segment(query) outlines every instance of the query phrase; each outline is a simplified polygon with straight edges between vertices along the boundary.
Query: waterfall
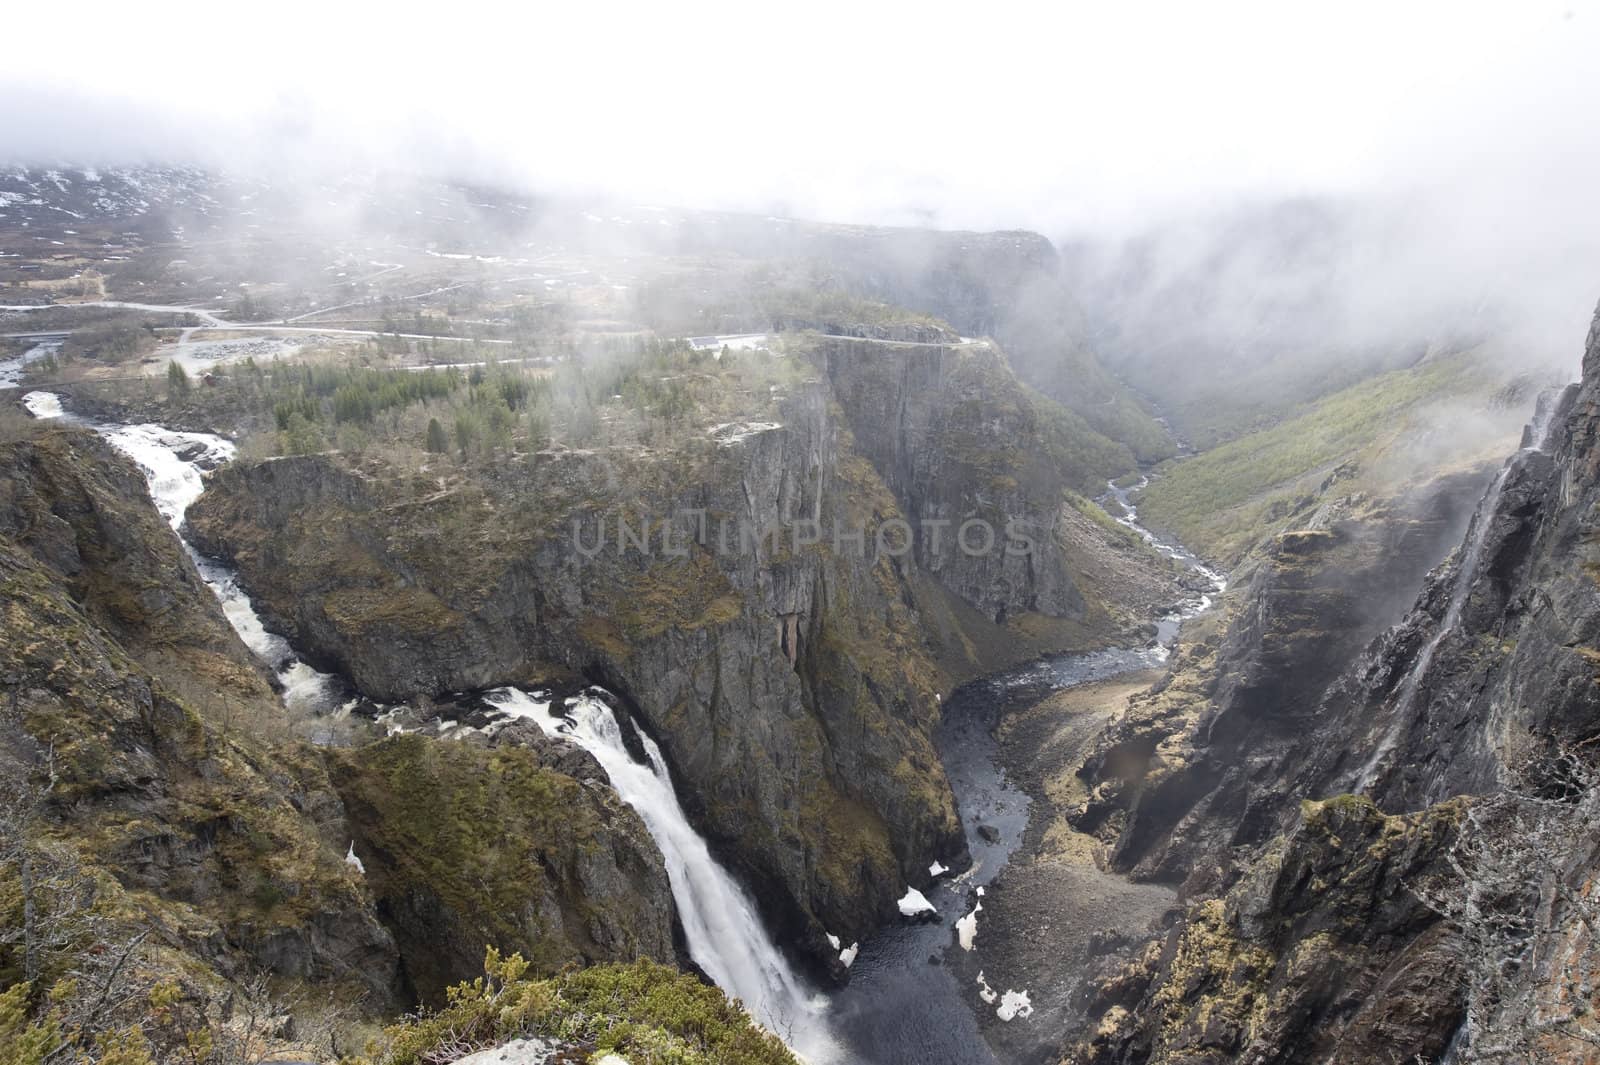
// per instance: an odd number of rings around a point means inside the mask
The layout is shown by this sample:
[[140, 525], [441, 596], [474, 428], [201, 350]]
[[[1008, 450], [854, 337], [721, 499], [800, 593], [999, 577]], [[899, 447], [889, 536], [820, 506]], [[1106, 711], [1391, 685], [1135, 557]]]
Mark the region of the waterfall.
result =
[[834, 1046], [826, 1031], [822, 1000], [807, 989], [770, 938], [749, 895], [711, 855], [704, 840], [691, 826], [678, 800], [668, 770], [657, 744], [649, 736], [638, 735], [649, 764], [637, 762], [624, 744], [621, 727], [609, 706], [588, 693], [567, 700], [562, 716], [556, 716], [549, 701], [514, 688], [502, 688], [486, 694], [487, 701], [508, 715], [531, 720], [549, 735], [575, 742], [596, 757], [621, 799], [638, 812], [663, 855], [675, 901], [694, 962], [728, 995], [739, 998], [755, 1019], [813, 1062], [829, 1060]]
[[[55, 394], [34, 391], [23, 398], [28, 410], [40, 419], [59, 418], [91, 426], [119, 451], [134, 461], [144, 475], [152, 501], [176, 533], [180, 531], [188, 508], [204, 491], [203, 471], [231, 461], [237, 451], [231, 442], [213, 434], [182, 432], [150, 424], [128, 426], [95, 424], [65, 415]], [[247, 647], [272, 668], [281, 686], [285, 704], [294, 709], [327, 710], [332, 708], [342, 687], [336, 677], [318, 671], [299, 659], [283, 637], [268, 631], [230, 567], [198, 553], [180, 534], [180, 542], [222, 607], [225, 616]]]
[[1517, 456], [1543, 450], [1550, 432], [1554, 403], [1541, 395], [1533, 419], [1524, 435], [1524, 445], [1503, 466], [1480, 501], [1469, 526], [1445, 611], [1436, 631], [1413, 661], [1392, 704], [1390, 724], [1379, 744], [1362, 768], [1354, 791], [1365, 792], [1375, 781], [1383, 760], [1396, 748], [1423, 680], [1444, 640], [1456, 629], [1471, 591], [1491, 523]]

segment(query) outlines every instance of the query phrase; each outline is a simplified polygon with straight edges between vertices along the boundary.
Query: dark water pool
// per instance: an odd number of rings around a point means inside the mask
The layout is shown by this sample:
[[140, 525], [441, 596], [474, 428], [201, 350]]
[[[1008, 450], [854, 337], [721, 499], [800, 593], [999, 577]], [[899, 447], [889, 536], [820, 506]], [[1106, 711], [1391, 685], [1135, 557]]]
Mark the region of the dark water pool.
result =
[[[936, 739], [963, 821], [973, 861], [971, 869], [943, 876], [925, 893], [940, 913], [941, 923], [895, 926], [862, 943], [849, 986], [833, 995], [832, 1020], [851, 1061], [881, 1065], [1000, 1065], [979, 1032], [976, 1010], [995, 1008], [981, 1001], [977, 985], [960, 982], [942, 962], [950, 951], [960, 952], [955, 923], [972, 910], [976, 889], [993, 881], [1019, 846], [1027, 826], [1030, 800], [1000, 769], [992, 730], [1008, 704], [1033, 702], [1050, 692], [1160, 665], [1167, 653], [1158, 647], [1062, 656], [965, 685], [947, 703]], [[976, 950], [982, 957], [984, 914], [979, 912]], [[980, 825], [994, 829], [992, 840], [979, 832]], [[1029, 1024], [1027, 1017], [1009, 1023]]]

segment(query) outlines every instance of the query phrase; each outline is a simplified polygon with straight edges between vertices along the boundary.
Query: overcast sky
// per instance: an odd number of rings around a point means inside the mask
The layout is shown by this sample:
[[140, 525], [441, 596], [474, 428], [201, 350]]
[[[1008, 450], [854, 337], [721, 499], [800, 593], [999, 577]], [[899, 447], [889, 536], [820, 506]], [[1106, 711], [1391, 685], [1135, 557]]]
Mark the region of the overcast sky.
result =
[[1513, 209], [1515, 199], [1588, 196], [1599, 173], [1600, 12], [1582, 3], [961, 3], [634, 3], [350, 5], [293, 1], [266, 5], [203, 3], [15, 5], [5, 14], [6, 60], [0, 78], [0, 155], [23, 161], [189, 157], [271, 167], [291, 158], [456, 169], [549, 190], [605, 191], [644, 201], [771, 210], [839, 220], [935, 220], [945, 225], [1024, 226], [1057, 232], [1083, 225], [1121, 225], [1222, 195], [1381, 192], [1442, 186], [1491, 210]]

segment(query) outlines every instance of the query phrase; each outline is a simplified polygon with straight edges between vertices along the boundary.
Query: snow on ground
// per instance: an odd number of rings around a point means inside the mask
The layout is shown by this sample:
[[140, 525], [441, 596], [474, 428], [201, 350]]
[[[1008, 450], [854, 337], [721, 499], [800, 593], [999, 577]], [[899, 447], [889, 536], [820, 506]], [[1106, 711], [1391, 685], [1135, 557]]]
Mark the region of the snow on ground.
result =
[[275, 358], [291, 358], [300, 352], [302, 345], [300, 341], [282, 337], [244, 337], [246, 338], [180, 342], [176, 348], [162, 353], [168, 356], [151, 362], [146, 368], [146, 374], [165, 374], [168, 361], [178, 362], [190, 374], [202, 373], [214, 367], [253, 358], [260, 362], [268, 362]]
[[1009, 1021], [1017, 1017], [1025, 1018], [1031, 1016], [1033, 1008], [1027, 991], [1016, 991], [1008, 989], [1002, 997], [1001, 1004], [997, 1010], [997, 1014], [1003, 1021]]
[[981, 901], [976, 903], [974, 909], [956, 922], [956, 926], [959, 942], [962, 948], [967, 951], [973, 950], [977, 928], [977, 915], [983, 909]]
[[714, 351], [719, 352], [724, 348], [731, 350], [767, 350], [768, 333], [692, 337], [687, 339], [692, 350], [701, 351]]
[[769, 422], [731, 422], [713, 426], [708, 432], [719, 446], [726, 446], [741, 442], [759, 434], [782, 428], [781, 423]]
[[929, 872], [930, 876], [937, 877], [949, 871], [950, 870], [936, 859], [929, 867]]
[[[499, 1047], [475, 1053], [454, 1060], [450, 1065], [545, 1065], [553, 1059], [560, 1048], [556, 1045], [540, 1039], [516, 1039]], [[615, 1055], [607, 1055], [609, 1059], [618, 1060]]]
[[928, 912], [934, 912], [935, 908], [929, 900], [917, 889], [908, 887], [907, 894], [898, 901], [899, 912], [904, 916], [911, 917]]
[[859, 943], [855, 942], [850, 946], [839, 953], [840, 960], [846, 969], [850, 968], [856, 958], [859, 951]]
[[987, 981], [984, 972], [980, 971], [976, 979], [979, 989], [979, 997], [986, 1004], [993, 1005], [998, 997], [1000, 1004], [995, 1011], [1000, 1020], [1008, 1022], [1018, 1017], [1027, 1018], [1033, 1013], [1029, 992], [1008, 989], [1003, 996], [997, 994]]

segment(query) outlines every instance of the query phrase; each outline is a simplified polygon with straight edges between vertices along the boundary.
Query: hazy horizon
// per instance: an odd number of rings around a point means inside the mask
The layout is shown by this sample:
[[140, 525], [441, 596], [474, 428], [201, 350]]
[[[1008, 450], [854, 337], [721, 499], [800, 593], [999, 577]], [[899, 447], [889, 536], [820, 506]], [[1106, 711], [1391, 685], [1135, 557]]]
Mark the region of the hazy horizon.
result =
[[[1039, 12], [1023, 4], [986, 9], [836, 4], [778, 13], [728, 4], [509, 12], [480, 4], [364, 12], [295, 2], [241, 15], [186, 1], [151, 11], [98, 3], [75, 9], [71, 26], [37, 8], [8, 15], [11, 38], [53, 45], [19, 50], [1, 74], [0, 160], [24, 164], [191, 164], [252, 174], [289, 187], [356, 171], [396, 171], [540, 194], [778, 215], [828, 222], [1039, 231], [1059, 244], [1087, 240], [1102, 250], [1154, 235], [1161, 271], [1191, 270], [1236, 223], [1293, 200], [1328, 205], [1344, 222], [1303, 287], [1337, 284], [1348, 328], [1371, 333], [1390, 321], [1495, 302], [1566, 350], [1600, 289], [1600, 234], [1589, 199], [1600, 175], [1600, 143], [1582, 103], [1600, 98], [1600, 12], [1585, 4], [1358, 4], [1319, 14], [1259, 2], [1200, 9], [1174, 3]], [[1231, 268], [1242, 291], [1218, 302], [1218, 315], [1285, 281], [1272, 259]]]

